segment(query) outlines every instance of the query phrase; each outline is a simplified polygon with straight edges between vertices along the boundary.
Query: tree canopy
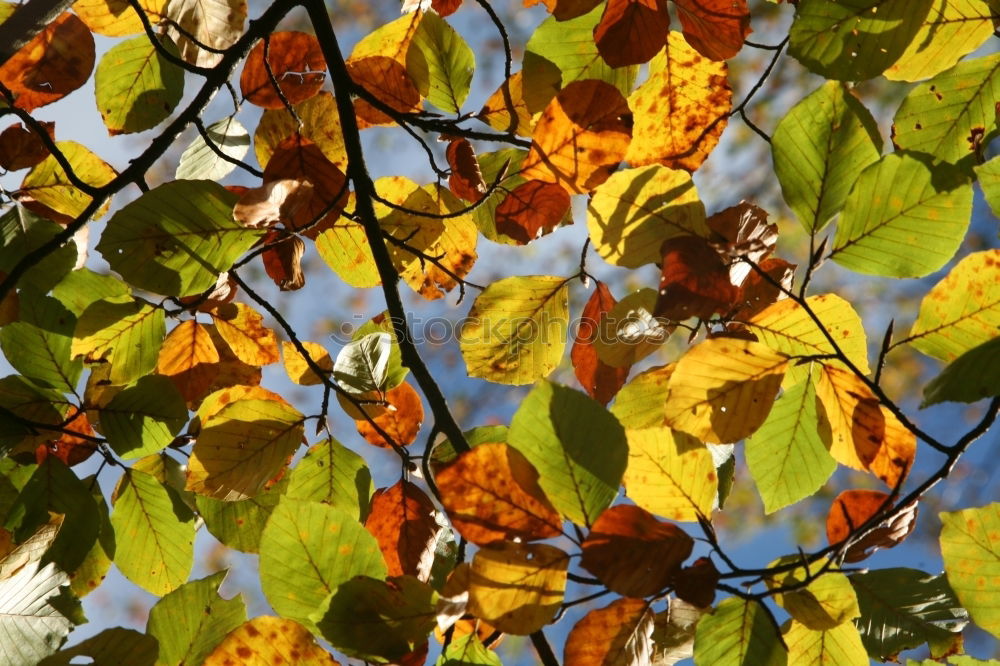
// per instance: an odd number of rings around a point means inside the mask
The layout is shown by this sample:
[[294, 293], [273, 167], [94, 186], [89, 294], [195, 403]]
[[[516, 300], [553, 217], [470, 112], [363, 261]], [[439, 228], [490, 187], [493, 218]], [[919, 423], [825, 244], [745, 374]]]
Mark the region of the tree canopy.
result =
[[[526, 637], [545, 666], [658, 665], [864, 664], [912, 655], [957, 665], [983, 663], [964, 653], [967, 626], [1000, 637], [1000, 503], [948, 505], [936, 492], [989, 437], [1000, 408], [1000, 157], [990, 157], [1000, 126], [1000, 3], [992, 0], [524, 0], [525, 7], [475, 0], [417, 0], [346, 18], [319, 0], [76, 0], [0, 1], [0, 168], [0, 281], [0, 345], [8, 373], [0, 383], [0, 664], [176, 664], [379, 663], [496, 666], [504, 637]], [[732, 502], [743, 512], [807, 511], [827, 541], [760, 564], [735, 556], [724, 523]], [[325, 297], [316, 270], [356, 293], [377, 293], [383, 311], [340, 339], [297, 324], [287, 306], [295, 291]], [[111, 626], [78, 641], [73, 629], [87, 621], [80, 600], [100, 587], [111, 568], [157, 599], [143, 630]], [[252, 617], [245, 599], [220, 592], [227, 571], [194, 578], [199, 531], [234, 551], [255, 554], [266, 612]], [[485, 243], [531, 253], [543, 236], [565, 234], [571, 224], [587, 236], [564, 272], [541, 260], [528, 275], [495, 266], [473, 273]], [[506, 388], [517, 402], [504, 423], [472, 422], [442, 375], [453, 351], [463, 375]], [[744, 199], [726, 208], [702, 199], [718, 144], [737, 131], [764, 187], [716, 182]], [[93, 104], [126, 161], [61, 136], [77, 104]], [[870, 557], [916, 533], [932, 545], [944, 573]], [[452, 327], [438, 345], [422, 340], [408, 302], [446, 301]], [[786, 65], [801, 73], [767, 124], [753, 114], [769, 78]], [[371, 136], [404, 140], [422, 156], [418, 180]], [[928, 406], [967, 404], [943, 438]], [[881, 319], [852, 302], [858, 289], [879, 290]], [[939, 512], [932, 531], [918, 529], [920, 508]], [[472, 40], [461, 18], [470, 14], [482, 28]], [[500, 81], [492, 95], [476, 97], [484, 79]]]

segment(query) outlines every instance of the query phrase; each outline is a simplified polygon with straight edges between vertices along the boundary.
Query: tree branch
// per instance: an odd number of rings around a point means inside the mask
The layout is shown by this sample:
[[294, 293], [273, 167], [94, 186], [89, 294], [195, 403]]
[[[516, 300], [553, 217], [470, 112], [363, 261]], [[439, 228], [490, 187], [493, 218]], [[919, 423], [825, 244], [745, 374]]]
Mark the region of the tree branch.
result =
[[5, 21], [0, 26], [0, 67], [4, 64], [16, 53], [42, 31], [64, 11], [68, 10], [72, 4], [73, 0], [29, 0], [23, 4]]

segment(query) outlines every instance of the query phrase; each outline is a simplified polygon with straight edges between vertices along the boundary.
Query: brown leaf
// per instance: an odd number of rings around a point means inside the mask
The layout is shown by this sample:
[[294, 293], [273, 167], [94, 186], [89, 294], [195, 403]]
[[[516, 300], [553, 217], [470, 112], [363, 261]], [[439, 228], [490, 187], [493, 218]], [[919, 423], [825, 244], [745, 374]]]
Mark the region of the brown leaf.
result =
[[[404, 64], [389, 57], [377, 55], [348, 61], [347, 67], [353, 81], [363, 87], [380, 101], [400, 113], [412, 113], [420, 110], [421, 97]], [[360, 129], [381, 125], [394, 124], [390, 117], [363, 99], [355, 99], [355, 107]]]
[[[872, 490], [847, 490], [840, 493], [831, 505], [826, 521], [826, 529], [828, 541], [831, 545], [838, 543], [876, 514], [890, 496], [886, 493]], [[856, 562], [864, 560], [880, 548], [892, 548], [904, 540], [914, 528], [918, 511], [917, 503], [909, 505], [890, 521], [884, 521], [862, 539], [851, 544], [845, 556], [846, 562]]]
[[[776, 286], [764, 278], [756, 271], [752, 271], [747, 276], [742, 285], [742, 295], [738, 309], [730, 314], [733, 319], [742, 320], [748, 320], [774, 303], [785, 298], [785, 294]], [[765, 272], [775, 282], [790, 290], [796, 266], [782, 259], [771, 257], [760, 263], [759, 268]]]
[[580, 80], [571, 83], [561, 90], [546, 108], [534, 129], [532, 147], [522, 163], [522, 176], [528, 180], [558, 183], [573, 194], [589, 192], [605, 181], [624, 158], [631, 139], [631, 117], [628, 105], [617, 88], [600, 80]]
[[727, 208], [709, 217], [706, 222], [714, 233], [711, 243], [730, 267], [730, 281], [735, 285], [742, 285], [753, 269], [748, 263], [736, 261], [741, 257], [745, 257], [758, 265], [773, 252], [778, 236], [777, 224], [768, 224], [766, 211], [743, 200], [738, 205]]
[[608, 666], [612, 665], [633, 666], [649, 664], [653, 647], [651, 637], [653, 629], [653, 615], [645, 601], [637, 599], [622, 598], [616, 600], [606, 607], [590, 611], [572, 628], [567, 637], [564, 652], [564, 666]]
[[[399, 446], [408, 446], [413, 443], [423, 422], [424, 412], [420, 396], [410, 384], [405, 381], [386, 393], [385, 399], [392, 408], [377, 416], [373, 420], [392, 437], [393, 441]], [[356, 420], [357, 431], [372, 445], [384, 448], [391, 447], [367, 420]]]
[[630, 367], [616, 368], [604, 363], [598, 357], [594, 342], [601, 332], [606, 313], [610, 312], [617, 302], [605, 284], [597, 280], [595, 291], [590, 297], [582, 312], [576, 338], [571, 353], [571, 358], [576, 376], [584, 389], [592, 398], [605, 405], [614, 397], [625, 383], [629, 373]]
[[235, 204], [233, 211], [233, 217], [245, 227], [259, 229], [271, 227], [289, 217], [313, 195], [313, 184], [307, 180], [285, 179], [276, 179], [266, 182], [260, 187], [248, 189]]
[[570, 196], [563, 187], [557, 184], [531, 180], [514, 188], [495, 209], [496, 230], [521, 244], [525, 244], [553, 230], [566, 216], [571, 204]]
[[238, 285], [227, 272], [222, 272], [219, 276], [213, 289], [204, 298], [199, 295], [181, 298], [180, 302], [194, 308], [199, 311], [209, 313], [221, 306], [232, 301], [237, 293]]
[[750, 14], [746, 0], [675, 0], [684, 37], [690, 45], [707, 58], [718, 61], [726, 60], [735, 56], [741, 49], [746, 38], [752, 31], [750, 27]]
[[389, 576], [413, 575], [426, 583], [429, 579], [434, 559], [436, 538], [441, 529], [434, 516], [435, 509], [433, 504], [423, 491], [409, 481], [401, 480], [390, 488], [377, 490], [372, 498], [371, 509], [364, 526], [377, 540], [386, 562]]
[[701, 557], [694, 561], [692, 565], [682, 568], [675, 578], [674, 583], [674, 590], [677, 597], [700, 608], [707, 608], [713, 603], [715, 596], [715, 590], [720, 578], [720, 573], [709, 558]]
[[262, 260], [266, 271], [281, 291], [293, 291], [304, 287], [305, 277], [301, 267], [301, 261], [305, 248], [305, 244], [298, 236], [292, 235], [280, 238], [281, 233], [272, 231], [264, 239], [265, 244], [277, 241], [275, 245], [270, 247], [262, 253]]
[[449, 178], [449, 189], [457, 196], [469, 202], [479, 202], [487, 190], [487, 186], [483, 179], [477, 159], [471, 143], [466, 138], [452, 138], [446, 150], [446, 157], [452, 172]]
[[666, 0], [609, 0], [600, 21], [594, 31], [594, 40], [603, 59], [613, 67], [642, 64], [647, 62], [660, 51], [666, 42], [670, 21]]
[[[10, 171], [33, 167], [49, 155], [49, 151], [36, 133], [20, 124], [14, 124], [5, 129], [0, 135], [0, 168]], [[41, 122], [50, 138], [54, 138], [54, 122]]]
[[0, 82], [15, 95], [15, 105], [27, 112], [54, 102], [82, 86], [89, 78], [95, 63], [95, 45], [91, 32], [81, 20], [69, 12], [63, 12], [7, 61], [0, 69]]
[[524, 7], [530, 7], [543, 2], [549, 12], [559, 21], [564, 21], [579, 17], [588, 13], [600, 4], [601, 0], [524, 0]]
[[72, 434], [76, 433], [90, 437], [94, 436], [94, 432], [85, 413], [74, 406], [70, 408], [71, 415], [63, 427], [69, 432], [63, 433], [56, 439], [40, 444], [36, 450], [36, 463], [41, 465], [49, 455], [55, 457], [68, 466], [73, 466], [86, 460], [97, 450], [97, 444], [92, 440]]
[[281, 221], [286, 229], [293, 231], [301, 230], [301, 234], [313, 240], [324, 230], [332, 228], [348, 199], [348, 186], [346, 177], [323, 153], [318, 146], [300, 135], [296, 134], [283, 140], [276, 149], [264, 170], [264, 182], [269, 183], [273, 181], [288, 179], [298, 182], [308, 182], [312, 184], [311, 195], [306, 197], [304, 201], [296, 201], [294, 208], [281, 208]]
[[675, 525], [660, 521], [647, 511], [635, 505], [617, 505], [605, 510], [595, 522], [582, 545], [583, 555], [581, 565], [599, 579], [611, 590], [624, 596], [642, 597], [656, 593], [668, 585], [684, 560], [692, 553], [693, 541], [689, 535]]
[[729, 269], [721, 257], [706, 240], [695, 236], [678, 236], [665, 241], [662, 246], [663, 260], [658, 299], [653, 316], [679, 321], [694, 317], [706, 320], [716, 313], [726, 312], [740, 299], [740, 289], [731, 283]]
[[284, 104], [269, 76], [264, 61], [264, 53], [267, 49], [267, 61], [275, 80], [288, 103], [297, 104], [317, 94], [325, 81], [326, 63], [319, 43], [314, 35], [296, 31], [271, 32], [269, 38], [258, 42], [247, 57], [240, 79], [241, 90], [245, 98], [253, 104], [269, 109], [283, 108]]
[[442, 502], [456, 530], [473, 544], [482, 545], [506, 539], [520, 538], [527, 541], [558, 536], [561, 532], [561, 519], [537, 483], [537, 472], [522, 454], [503, 443], [481, 444], [459, 456], [457, 460], [435, 476]]

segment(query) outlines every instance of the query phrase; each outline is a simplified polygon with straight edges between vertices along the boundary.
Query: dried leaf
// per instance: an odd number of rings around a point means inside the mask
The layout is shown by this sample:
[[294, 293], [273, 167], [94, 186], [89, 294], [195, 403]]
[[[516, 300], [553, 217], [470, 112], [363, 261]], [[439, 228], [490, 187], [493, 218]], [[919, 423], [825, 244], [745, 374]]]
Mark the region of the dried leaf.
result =
[[[5, 129], [0, 135], [0, 168], [10, 171], [33, 167], [49, 155], [49, 151], [35, 132], [19, 124], [14, 124]], [[54, 122], [41, 122], [50, 138], [54, 139]]]
[[[267, 109], [283, 108], [284, 103], [278, 94], [278, 87], [290, 105], [302, 102], [318, 93], [325, 81], [326, 62], [317, 38], [311, 34], [295, 31], [283, 31], [272, 33], [253, 48], [247, 58], [240, 79], [240, 87], [245, 98], [252, 103]], [[264, 60], [265, 49], [267, 53], [267, 63], [278, 86], [276, 89], [267, 71]]]
[[264, 240], [265, 244], [275, 241], [275, 244], [263, 252], [262, 257], [265, 270], [281, 291], [292, 291], [302, 288], [305, 282], [305, 275], [301, 267], [301, 261], [305, 248], [305, 244], [300, 237], [293, 235], [280, 238], [279, 232], [271, 232]]
[[613, 67], [619, 67], [646, 63], [660, 51], [666, 42], [669, 30], [670, 20], [666, 0], [609, 0], [600, 21], [594, 32], [594, 40], [603, 59]]
[[365, 527], [377, 540], [388, 567], [388, 576], [412, 575], [425, 582], [429, 580], [435, 557], [435, 547], [438, 535], [443, 528], [436, 520], [434, 505], [424, 492], [408, 481], [402, 480], [390, 488], [376, 490], [372, 499], [371, 510], [365, 522]]
[[[828, 541], [831, 545], [841, 542], [883, 508], [889, 509], [892, 505], [886, 501], [891, 497], [886, 493], [872, 490], [844, 490], [832, 502], [826, 521], [826, 532]], [[917, 504], [913, 503], [901, 511], [892, 520], [883, 522], [861, 539], [853, 542], [846, 552], [845, 562], [858, 562], [866, 559], [880, 548], [892, 548], [902, 542], [915, 527], [918, 510]]]
[[746, 0], [675, 0], [683, 34], [688, 43], [702, 55], [713, 60], [720, 61], [732, 58], [740, 51], [746, 38], [752, 31], [750, 27], [750, 15]]
[[605, 316], [617, 302], [604, 282], [597, 281], [594, 292], [589, 299], [582, 312], [576, 337], [571, 353], [571, 358], [577, 379], [589, 395], [602, 404], [607, 404], [618, 392], [625, 383], [629, 372], [629, 367], [616, 368], [608, 365], [599, 359], [594, 344], [596, 339], [604, 333], [602, 329], [606, 328]]

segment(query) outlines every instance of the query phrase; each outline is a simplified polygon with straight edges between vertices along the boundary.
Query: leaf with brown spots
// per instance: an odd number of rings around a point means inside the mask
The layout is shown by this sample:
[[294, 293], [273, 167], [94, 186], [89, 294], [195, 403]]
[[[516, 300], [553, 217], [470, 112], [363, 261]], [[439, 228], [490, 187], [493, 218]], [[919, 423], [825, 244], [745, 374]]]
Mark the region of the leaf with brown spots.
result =
[[264, 169], [263, 183], [287, 179], [298, 182], [312, 183], [311, 195], [303, 193], [304, 200], [296, 200], [292, 206], [280, 210], [280, 220], [287, 230], [300, 231], [306, 237], [314, 240], [320, 232], [330, 228], [335, 223], [348, 200], [348, 184], [345, 176], [324, 154], [318, 146], [300, 135], [296, 134], [285, 139], [278, 145]]
[[376, 539], [385, 559], [390, 576], [412, 575], [425, 582], [429, 580], [435, 557], [435, 543], [442, 528], [435, 518], [435, 507], [426, 494], [415, 485], [402, 479], [392, 487], [377, 490], [372, 499], [371, 511], [365, 522], [365, 527]]
[[304, 666], [337, 666], [338, 662], [317, 644], [309, 630], [292, 620], [269, 616], [260, 616], [250, 620], [232, 631], [225, 638], [206, 658], [205, 666], [237, 666], [249, 664], [294, 664]]
[[550, 232], [566, 218], [571, 206], [570, 196], [564, 188], [557, 184], [533, 180], [529, 180], [513, 189], [495, 209], [496, 230], [523, 245], [541, 236]]
[[212, 314], [219, 335], [226, 341], [233, 352], [241, 361], [250, 365], [262, 366], [277, 362], [280, 358], [275, 332], [263, 325], [263, 317], [251, 307], [243, 303], [229, 303], [219, 307]]
[[157, 373], [169, 377], [187, 403], [195, 402], [209, 393], [210, 386], [215, 379], [217, 365], [221, 358], [206, 327], [192, 319], [180, 322], [165, 339], [157, 361]]
[[659, 592], [669, 584], [685, 559], [691, 554], [694, 542], [690, 536], [675, 525], [658, 520], [646, 510], [633, 505], [618, 505], [605, 510], [594, 523], [582, 546], [582, 567], [600, 579], [610, 590], [625, 596], [639, 598]]
[[468, 139], [462, 138], [452, 138], [449, 142], [446, 152], [446, 157], [451, 170], [451, 175], [449, 179], [449, 189], [457, 196], [470, 202], [478, 202], [486, 192], [487, 186], [483, 179], [474, 149]]
[[716, 61], [722, 61], [732, 58], [740, 51], [747, 36], [752, 31], [750, 27], [750, 15], [746, 0], [674, 0], [677, 7], [683, 34], [688, 43], [702, 55]]
[[[0, 168], [10, 171], [33, 167], [49, 155], [49, 150], [34, 131], [26, 128], [20, 124], [14, 124], [5, 129], [0, 135]], [[50, 138], [54, 139], [55, 122], [42, 122], [41, 124]]]
[[[833, 501], [826, 519], [826, 532], [828, 541], [832, 546], [842, 541], [859, 528], [883, 508], [888, 509], [893, 506], [887, 493], [873, 490], [859, 489], [842, 491]], [[892, 521], [884, 521], [862, 538], [852, 543], [845, 555], [845, 562], [858, 562], [864, 560], [880, 548], [891, 548], [899, 544], [908, 536], [915, 526], [918, 511], [917, 504], [913, 503], [904, 509]]]
[[[325, 81], [326, 62], [323, 56], [319, 42], [314, 35], [296, 31], [273, 32], [253, 48], [246, 60], [240, 79], [240, 87], [245, 98], [253, 104], [268, 109], [282, 108], [284, 103], [278, 93], [278, 87], [289, 104], [297, 104], [317, 94]], [[267, 69], [268, 64], [274, 79], [273, 83]], [[267, 63], [265, 66], [265, 51], [267, 55]]]
[[561, 535], [561, 519], [538, 485], [537, 472], [522, 454], [503, 443], [481, 444], [461, 455], [455, 462], [438, 473], [436, 479], [442, 502], [455, 529], [473, 544], [482, 545], [505, 539], [535, 540]]
[[629, 97], [628, 104], [634, 115], [633, 138], [625, 158], [633, 167], [658, 163], [669, 167], [696, 171], [716, 145], [728, 121], [733, 93], [727, 79], [728, 69], [724, 62], [719, 63], [706, 59], [689, 46], [678, 32], [670, 32], [665, 49], [650, 62], [650, 77]]
[[739, 301], [741, 296], [741, 289], [732, 283], [729, 268], [723, 259], [707, 240], [697, 236], [678, 236], [664, 241], [662, 248], [662, 268], [659, 286], [659, 295], [653, 315], [675, 321], [681, 321], [694, 317], [708, 320], [714, 313], [725, 313]]
[[618, 599], [606, 607], [590, 611], [574, 626], [567, 636], [564, 657], [564, 666], [639, 666], [651, 663], [653, 647], [652, 636], [654, 621], [653, 615], [646, 602], [638, 599]]
[[571, 353], [571, 358], [577, 379], [589, 395], [602, 404], [607, 404], [618, 392], [624, 384], [629, 373], [630, 367], [617, 368], [606, 364], [599, 359], [594, 344], [596, 338], [602, 334], [602, 329], [605, 325], [605, 316], [615, 305], [617, 301], [604, 283], [597, 281], [594, 292], [588, 300], [581, 315], [576, 338]]
[[570, 83], [549, 103], [535, 127], [531, 150], [522, 164], [522, 176], [526, 179], [559, 184], [572, 194], [589, 192], [606, 180], [625, 157], [632, 135], [629, 107], [619, 90], [610, 84], [597, 80], [582, 80]]
[[[384, 104], [399, 112], [415, 112], [420, 110], [421, 96], [406, 67], [408, 50], [423, 16], [423, 12], [414, 12], [405, 15], [377, 29], [359, 41], [346, 62], [348, 71], [353, 81]], [[394, 124], [391, 118], [364, 99], [356, 99], [355, 109], [361, 129], [377, 125]]]
[[605, 10], [594, 32], [594, 40], [603, 59], [613, 67], [619, 67], [646, 63], [664, 47], [669, 31], [670, 19], [666, 0], [608, 0]]
[[[396, 446], [408, 446], [413, 443], [423, 422], [424, 410], [420, 396], [409, 383], [403, 382], [386, 393], [385, 398], [391, 408], [372, 419], [390, 435]], [[387, 448], [391, 447], [367, 420], [357, 420], [356, 425], [359, 433], [370, 443], [377, 447]]]

